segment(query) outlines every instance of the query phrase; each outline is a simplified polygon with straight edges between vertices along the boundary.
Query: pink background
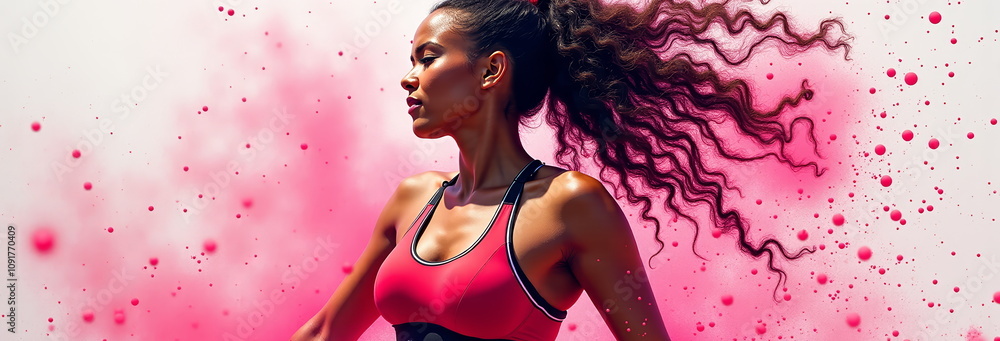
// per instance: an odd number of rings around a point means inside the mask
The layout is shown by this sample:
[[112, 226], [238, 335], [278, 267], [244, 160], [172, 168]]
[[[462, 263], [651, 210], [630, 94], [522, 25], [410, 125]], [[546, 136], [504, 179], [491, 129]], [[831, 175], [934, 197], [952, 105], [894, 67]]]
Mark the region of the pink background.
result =
[[[270, 3], [236, 0], [201, 3], [43, 0], [4, 4], [0, 22], [8, 42], [0, 51], [0, 220], [16, 227], [17, 340], [284, 340], [325, 303], [368, 241], [376, 216], [400, 179], [423, 170], [455, 171], [457, 150], [451, 139], [421, 140], [413, 136], [399, 79], [407, 71], [411, 35], [434, 2], [424, 1]], [[772, 235], [792, 247], [823, 246], [822, 251], [783, 265], [791, 276], [777, 304], [770, 298], [775, 279], [764, 262], [741, 255], [728, 234], [716, 239], [704, 229], [696, 247], [708, 262], [692, 255], [693, 230], [687, 223], [666, 224], [661, 237], [668, 244], [648, 270], [666, 326], [675, 340], [763, 339], [824, 340], [992, 340], [999, 336], [1000, 263], [997, 184], [999, 131], [994, 100], [998, 49], [997, 3], [981, 1], [796, 2], [776, 0], [754, 7], [756, 13], [789, 12], [795, 25], [811, 30], [826, 16], [842, 16], [855, 37], [851, 62], [838, 53], [813, 50], [788, 60], [768, 49], [728, 74], [751, 80], [758, 92], [758, 108], [768, 108], [808, 78], [817, 97], [788, 113], [814, 118], [826, 173], [818, 179], [770, 162], [726, 167], [744, 193], [731, 202], [748, 214], [755, 238]], [[570, 311], [557, 340], [610, 340], [612, 335], [585, 294]], [[552, 165], [552, 132], [539, 120], [521, 133], [531, 155]], [[644, 259], [658, 250], [648, 224], [630, 215]], [[379, 318], [362, 340], [392, 339], [392, 328]], [[872, 249], [871, 259], [858, 259], [862, 246]], [[903, 80], [910, 71], [919, 77], [913, 86]], [[835, 213], [846, 217], [843, 226], [832, 223]], [[847, 324], [852, 313], [860, 317], [859, 326]], [[933, 11], [942, 15], [939, 24], [928, 19]], [[887, 188], [879, 180], [887, 174], [893, 181]], [[902, 139], [904, 129], [915, 135], [909, 142]], [[726, 294], [735, 297], [731, 305], [721, 304]], [[637, 211], [619, 199], [628, 214]]]

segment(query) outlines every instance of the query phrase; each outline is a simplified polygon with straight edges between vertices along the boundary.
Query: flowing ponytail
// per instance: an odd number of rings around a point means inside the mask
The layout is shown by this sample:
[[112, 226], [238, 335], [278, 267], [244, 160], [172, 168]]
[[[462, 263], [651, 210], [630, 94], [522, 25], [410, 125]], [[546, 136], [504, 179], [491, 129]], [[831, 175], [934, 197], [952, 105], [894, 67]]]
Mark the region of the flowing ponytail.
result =
[[[786, 274], [775, 262], [777, 258], [796, 259], [815, 250], [804, 248], [792, 253], [777, 240], [768, 237], [756, 244], [748, 235], [749, 228], [738, 210], [725, 206], [725, 195], [733, 189], [726, 172], [706, 167], [709, 149], [728, 161], [743, 162], [772, 158], [794, 169], [810, 168], [817, 177], [825, 171], [814, 162], [791, 161], [784, 146], [791, 141], [791, 127], [796, 124], [807, 124], [814, 154], [818, 155], [811, 118], [796, 117], [786, 126], [779, 121], [780, 113], [814, 97], [805, 80], [796, 95], [783, 97], [772, 110], [755, 110], [750, 86], [742, 79], [725, 79], [708, 63], [674, 45], [706, 47], [725, 65], [740, 66], [767, 41], [776, 41], [782, 53], [796, 53], [818, 45], [829, 50], [844, 48], [845, 60], [851, 48], [840, 19], [823, 19], [817, 32], [804, 35], [793, 32], [783, 12], [762, 21], [745, 9], [730, 13], [724, 2], [697, 6], [675, 0], [650, 0], [640, 9], [627, 4], [605, 4], [597, 0], [539, 0], [536, 6], [525, 0], [446, 0], [434, 8], [452, 8], [463, 11], [458, 25], [476, 42], [477, 50], [469, 52], [472, 58], [489, 49], [504, 48], [513, 56], [515, 98], [512, 102], [522, 124], [542, 111], [546, 122], [555, 129], [557, 145], [555, 159], [562, 167], [580, 170], [582, 159], [591, 159], [600, 169], [600, 179], [614, 187], [616, 197], [621, 189], [629, 203], [641, 205], [641, 218], [655, 225], [655, 238], [660, 248], [650, 259], [663, 251], [660, 219], [650, 214], [654, 198], [663, 198], [663, 207], [695, 225], [694, 253], [700, 225], [686, 210], [704, 204], [710, 208], [710, 222], [723, 233], [735, 234], [738, 249], [754, 258], [767, 257], [768, 269], [779, 276], [774, 293], [786, 281]], [[743, 56], [727, 56], [716, 40], [705, 34], [712, 23], [720, 24], [732, 38], [749, 28], [764, 34], [753, 42]], [[732, 121], [738, 135], [756, 142], [751, 155], [741, 155], [723, 145], [718, 120]]]

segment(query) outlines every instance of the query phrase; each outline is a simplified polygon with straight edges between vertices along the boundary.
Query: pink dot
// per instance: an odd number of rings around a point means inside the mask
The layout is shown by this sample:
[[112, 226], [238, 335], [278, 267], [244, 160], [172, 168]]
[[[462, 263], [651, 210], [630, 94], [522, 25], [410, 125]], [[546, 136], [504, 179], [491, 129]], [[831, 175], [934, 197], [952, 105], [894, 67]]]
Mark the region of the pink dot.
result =
[[932, 149], [936, 149], [939, 147], [940, 143], [936, 138], [931, 138], [928, 143], [928, 146]]
[[818, 276], [817, 274], [817, 282], [820, 284], [826, 284], [828, 280], [828, 279], [827, 275], [823, 274], [819, 274]]
[[901, 135], [904, 141], [911, 141], [914, 135], [912, 131], [908, 130], [904, 130]]
[[974, 134], [973, 132], [969, 132], [967, 135], [968, 140], [969, 139], [973, 139], [974, 138]]
[[892, 183], [892, 178], [888, 175], [883, 175], [880, 180], [881, 185], [884, 187], [889, 187]]
[[858, 256], [861, 260], [866, 261], [871, 258], [872, 254], [872, 250], [868, 247], [866, 246], [862, 246], [858, 251]]
[[876, 93], [876, 89], [873, 87], [872, 86], [869, 90], [870, 94], [874, 94]]
[[136, 298], [134, 298], [131, 300], [131, 304], [134, 306], [137, 306], [139, 302], [140, 301]]
[[92, 322], [94, 319], [94, 314], [92, 310], [88, 309], [82, 312], [82, 317], [85, 322]]
[[996, 291], [993, 296], [994, 302], [1000, 304], [1000, 291]]
[[353, 270], [353, 265], [349, 264], [344, 264], [342, 267], [342, 272], [346, 274], [350, 274]]
[[853, 327], [857, 327], [860, 323], [861, 322], [859, 314], [855, 313], [849, 313], [846, 318], [846, 321], [849, 326]]
[[894, 77], [896, 74], [896, 70], [893, 68], [889, 68], [886, 73], [888, 77]]
[[929, 18], [929, 21], [933, 24], [938, 24], [941, 20], [941, 15], [939, 12], [933, 11], [935, 12], [931, 12], [928, 18]]
[[756, 333], [761, 335], [766, 333], [766, 329], [767, 330], [765, 325], [761, 323], [762, 324], [758, 324], [755, 328]]
[[116, 309], [114, 313], [114, 320], [116, 324], [123, 324], [125, 320], [125, 316], [123, 311], [119, 309]]
[[216, 250], [217, 246], [216, 242], [211, 239], [209, 239], [204, 242], [203, 246], [205, 250], [206, 251], [210, 253], [214, 252]]
[[152, 206], [148, 206], [148, 211], [153, 211], [154, 209], [154, 207]]
[[218, 9], [219, 13], [220, 12], [224, 11], [224, 7], [223, 6], [219, 6]]
[[960, 291], [960, 288], [957, 286], [953, 288], [953, 291], [956, 292], [956, 293]]
[[773, 73], [767, 73], [766, 76], [767, 79], [769, 80], [773, 79], [774, 76]]
[[998, 121], [996, 120], [998, 119], [994, 118], [990, 120], [991, 125], [996, 125]]
[[45, 253], [51, 250], [54, 244], [55, 237], [52, 231], [47, 228], [41, 228], [34, 231], [32, 235], [32, 239], [36, 249], [37, 250], [42, 253]]
[[246, 97], [242, 97], [242, 102], [246, 102], [247, 101]]
[[837, 226], [840, 226], [844, 224], [845, 220], [844, 216], [842, 214], [838, 213], [833, 215], [832, 220], [833, 224]]
[[734, 299], [732, 295], [728, 294], [726, 294], [721, 297], [721, 301], [724, 305], [728, 306], [732, 304]]
[[309, 146], [305, 143], [302, 143], [300, 146], [300, 147], [302, 150], [306, 150], [308, 147]]
[[153, 266], [159, 265], [158, 264], [158, 258], [156, 257], [152, 257], [149, 259], [149, 263]]
[[909, 72], [905, 74], [904, 79], [905, 83], [912, 86], [913, 85], [917, 83], [918, 78], [916, 74], [912, 72]]
[[77, 158], [79, 158], [81, 156], [81, 152], [78, 150], [73, 150], [72, 153], [72, 157]]
[[949, 72], [948, 75], [949, 77], [953, 78], [954, 76], [954, 72]]
[[235, 12], [233, 9], [229, 9], [227, 13], [228, 13], [229, 16], [233, 16]]
[[831, 134], [829, 138], [831, 139], [829, 140], [836, 140], [837, 138], [838, 137], [834, 134]]
[[886, 147], [883, 145], [880, 144], [875, 147], [875, 153], [878, 155], [884, 155], [884, 154], [886, 151]]
[[31, 129], [36, 132], [40, 130], [41, 126], [39, 122], [36, 121], [31, 124]]
[[189, 169], [189, 167], [188, 166], [184, 166], [183, 169], [183, 171], [187, 172]]
[[108, 233], [112, 233], [114, 232], [114, 228], [112, 227], [108, 227], [107, 229]]
[[892, 210], [894, 211], [890, 212], [890, 216], [891, 220], [895, 221], [899, 221], [901, 218], [901, 212], [898, 210]]
[[83, 188], [88, 191], [92, 189], [92, 184], [90, 182], [86, 182], [83, 184]]
[[798, 239], [804, 241], [808, 239], [808, 232], [805, 230], [800, 230], [797, 235]]

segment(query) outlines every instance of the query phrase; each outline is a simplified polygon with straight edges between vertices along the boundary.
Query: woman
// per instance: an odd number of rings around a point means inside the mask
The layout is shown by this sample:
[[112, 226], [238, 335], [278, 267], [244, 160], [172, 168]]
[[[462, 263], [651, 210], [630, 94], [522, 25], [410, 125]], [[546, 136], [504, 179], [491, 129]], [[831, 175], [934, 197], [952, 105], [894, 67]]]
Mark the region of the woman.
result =
[[[720, 231], [736, 233], [741, 250], [756, 257], [767, 255], [769, 268], [783, 279], [785, 273], [773, 265], [775, 255], [794, 260], [809, 249], [791, 255], [777, 240], [767, 239], [755, 247], [738, 212], [722, 206], [726, 174], [706, 168], [695, 140], [710, 140], [710, 148], [729, 160], [748, 161], [772, 156], [793, 167], [816, 167], [789, 161], [782, 152], [766, 152], [768, 147], [783, 147], [790, 130], [775, 119], [780, 111], [813, 95], [804, 82], [800, 92], [766, 113], [753, 109], [747, 84], [741, 80], [724, 80], [707, 64], [668, 49], [677, 39], [710, 47], [729, 65], [740, 64], [722, 53], [713, 40], [702, 37], [711, 22], [722, 23], [733, 35], [749, 24], [762, 33], [780, 25], [780, 33], [769, 33], [750, 47], [751, 51], [768, 38], [782, 41], [784, 46], [807, 48], [817, 42], [832, 50], [846, 44], [826, 41], [833, 20], [824, 21], [819, 33], [804, 37], [791, 32], [781, 13], [762, 23], [747, 12], [729, 13], [721, 3], [698, 8], [669, 0], [654, 0], [640, 11], [623, 4], [609, 5], [593, 0], [447, 0], [437, 5], [415, 31], [410, 59], [413, 67], [401, 80], [416, 136], [423, 138], [453, 137], [460, 152], [458, 172], [424, 172], [402, 181], [381, 212], [371, 239], [353, 269], [323, 308], [297, 331], [292, 340], [355, 340], [381, 315], [394, 326], [398, 340], [554, 340], [567, 311], [585, 290], [617, 340], [669, 340], [627, 219], [616, 201], [600, 181], [577, 171], [544, 165], [523, 150], [518, 126], [543, 110], [558, 136], [557, 159], [570, 169], [579, 169], [581, 157], [592, 157], [602, 167], [601, 178], [616, 176], [630, 203], [642, 205], [642, 217], [654, 223], [659, 244], [660, 221], [650, 215], [651, 196], [663, 198], [665, 207], [695, 222], [682, 208], [702, 203], [712, 207], [712, 220]], [[739, 133], [758, 142], [761, 153], [749, 156], [735, 155], [718, 143], [717, 127], [709, 123], [721, 113], [734, 122]], [[634, 287], [627, 296], [615, 288], [624, 282]], [[652, 196], [638, 192], [638, 186], [659, 191]]]

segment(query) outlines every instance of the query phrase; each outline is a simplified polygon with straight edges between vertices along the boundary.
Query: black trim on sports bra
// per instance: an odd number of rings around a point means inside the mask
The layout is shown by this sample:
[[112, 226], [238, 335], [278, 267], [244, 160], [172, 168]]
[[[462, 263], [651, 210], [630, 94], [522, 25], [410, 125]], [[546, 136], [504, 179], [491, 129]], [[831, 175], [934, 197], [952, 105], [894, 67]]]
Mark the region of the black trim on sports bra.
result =
[[508, 339], [484, 339], [467, 336], [450, 330], [440, 325], [426, 322], [412, 322], [392, 325], [396, 333], [396, 341], [513, 341]]
[[449, 181], [442, 182], [442, 185], [428, 203], [428, 205], [432, 205], [431, 210], [419, 225], [411, 242], [411, 255], [414, 260], [420, 264], [428, 266], [436, 266], [445, 264], [456, 260], [472, 251], [486, 236], [491, 229], [504, 204], [515, 202], [511, 199], [519, 196], [523, 188], [523, 183], [532, 177], [534, 174], [543, 164], [540, 160], [535, 159], [523, 168], [508, 187], [504, 196], [504, 200], [497, 208], [490, 222], [482, 233], [472, 245], [457, 255], [445, 260], [433, 262], [422, 259], [416, 252], [416, 246], [419, 239], [422, 235], [433, 215], [446, 187], [454, 185], [459, 175], [458, 173]]

